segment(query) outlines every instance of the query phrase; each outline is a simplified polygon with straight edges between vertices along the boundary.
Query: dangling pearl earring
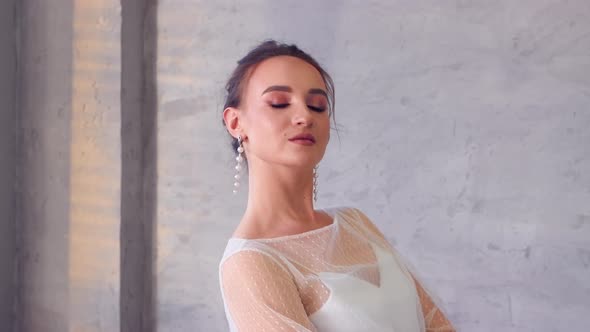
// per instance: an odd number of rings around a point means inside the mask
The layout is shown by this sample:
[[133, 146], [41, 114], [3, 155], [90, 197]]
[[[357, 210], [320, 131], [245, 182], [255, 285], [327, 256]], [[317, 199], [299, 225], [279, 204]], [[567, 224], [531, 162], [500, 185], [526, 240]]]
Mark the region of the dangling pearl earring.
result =
[[314, 204], [317, 200], [317, 178], [318, 176], [317, 171], [318, 165], [316, 165], [313, 170], [313, 196]]
[[240, 185], [239, 181], [241, 176], [240, 177], [240, 172], [242, 168], [242, 163], [244, 159], [241, 154], [245, 151], [244, 150], [242, 143], [242, 138], [240, 134], [238, 137], [238, 145], [239, 145], [237, 149], [238, 156], [236, 158], [237, 164], [235, 167], [236, 171], [234, 186], [233, 194], [237, 194], [237, 189]]

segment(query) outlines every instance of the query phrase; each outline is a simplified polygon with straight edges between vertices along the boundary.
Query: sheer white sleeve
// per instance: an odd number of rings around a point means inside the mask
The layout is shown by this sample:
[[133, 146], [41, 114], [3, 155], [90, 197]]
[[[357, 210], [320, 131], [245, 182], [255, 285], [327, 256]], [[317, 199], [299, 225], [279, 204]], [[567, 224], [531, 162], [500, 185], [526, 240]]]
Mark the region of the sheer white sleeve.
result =
[[225, 260], [220, 267], [220, 278], [231, 330], [240, 332], [247, 331], [293, 331], [302, 332], [317, 331], [309, 319], [300, 298], [298, 290], [290, 273], [269, 255], [255, 250], [243, 250], [232, 255]]

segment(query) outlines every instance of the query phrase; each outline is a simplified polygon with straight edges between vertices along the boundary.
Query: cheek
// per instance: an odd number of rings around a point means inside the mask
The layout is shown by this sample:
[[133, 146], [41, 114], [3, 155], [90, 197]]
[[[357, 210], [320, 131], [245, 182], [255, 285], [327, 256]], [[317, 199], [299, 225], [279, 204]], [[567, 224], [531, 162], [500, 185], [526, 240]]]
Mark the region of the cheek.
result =
[[274, 117], [265, 117], [260, 119], [260, 128], [266, 135], [270, 135], [274, 136], [279, 135], [286, 135], [284, 122], [280, 118]]
[[329, 118], [325, 117], [327, 118], [321, 120], [320, 123], [323, 133], [324, 131], [329, 138], [330, 131], [330, 127], [331, 123], [330, 118]]
[[287, 124], [285, 121], [284, 117], [274, 115], [270, 112], [261, 112], [254, 114], [248, 118], [250, 135], [257, 138], [262, 141], [267, 140], [271, 137], [286, 137], [288, 134], [287, 130], [285, 130]]

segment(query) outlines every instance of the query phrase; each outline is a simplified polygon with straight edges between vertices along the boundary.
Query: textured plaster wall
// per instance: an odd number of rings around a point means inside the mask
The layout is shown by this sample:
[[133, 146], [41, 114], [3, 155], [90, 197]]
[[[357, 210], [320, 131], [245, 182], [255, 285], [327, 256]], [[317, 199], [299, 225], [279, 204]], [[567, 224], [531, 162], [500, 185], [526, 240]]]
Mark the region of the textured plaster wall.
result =
[[233, 155], [221, 121], [223, 86], [236, 61], [252, 46], [269, 37], [296, 43], [323, 63], [336, 81], [338, 134], [334, 130], [328, 151], [319, 169], [319, 206], [352, 205], [363, 209], [416, 268], [426, 284], [437, 294], [452, 321], [463, 331], [549, 331], [586, 329], [590, 324], [590, 135], [590, 4], [586, 1], [252, 1], [244, 3], [170, 0], [160, 3], [157, 70], [158, 94], [157, 270], [157, 326], [159, 331], [201, 330], [221, 331], [226, 329], [217, 276], [217, 265], [227, 240], [245, 208], [245, 186], [237, 197], [232, 196]]

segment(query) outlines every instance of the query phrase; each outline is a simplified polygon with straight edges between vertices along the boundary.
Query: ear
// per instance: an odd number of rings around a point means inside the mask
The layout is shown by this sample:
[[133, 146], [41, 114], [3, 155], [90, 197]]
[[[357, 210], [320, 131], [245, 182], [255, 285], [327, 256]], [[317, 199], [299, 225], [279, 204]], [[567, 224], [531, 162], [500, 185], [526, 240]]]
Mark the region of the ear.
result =
[[224, 110], [223, 115], [224, 122], [226, 127], [228, 131], [232, 136], [236, 138], [240, 135], [243, 135], [242, 129], [240, 125], [242, 124], [240, 121], [240, 112], [237, 108], [233, 107], [229, 107]]

